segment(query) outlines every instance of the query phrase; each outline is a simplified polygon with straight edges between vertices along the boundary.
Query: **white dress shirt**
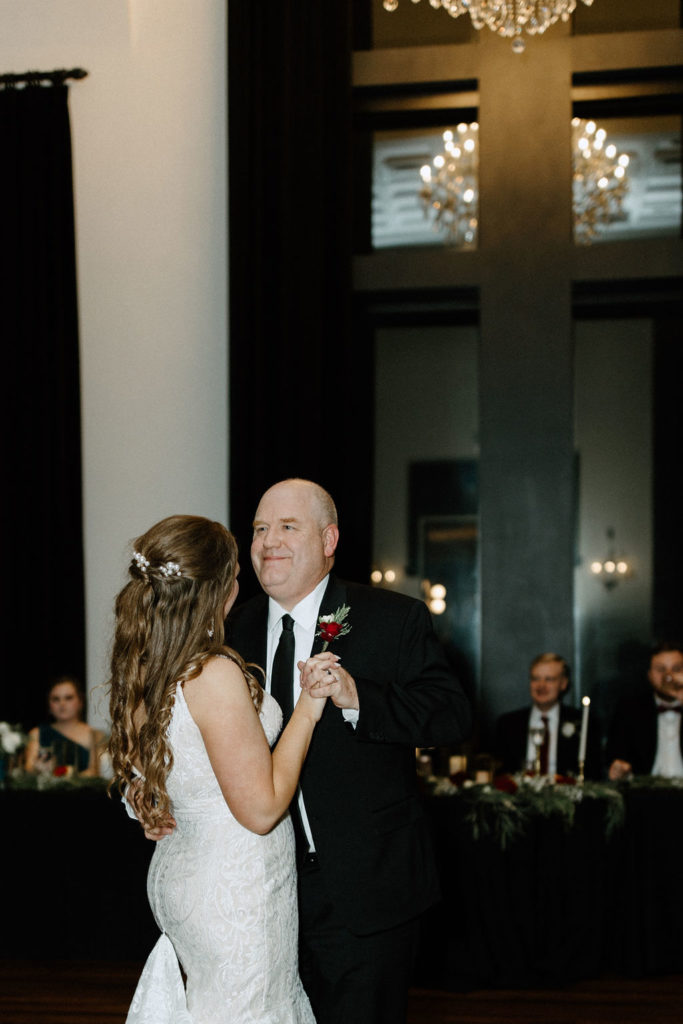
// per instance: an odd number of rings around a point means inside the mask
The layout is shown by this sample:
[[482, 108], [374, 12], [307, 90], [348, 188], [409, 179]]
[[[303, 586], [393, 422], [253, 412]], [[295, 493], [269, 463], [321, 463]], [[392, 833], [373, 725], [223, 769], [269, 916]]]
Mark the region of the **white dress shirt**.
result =
[[[560, 704], [556, 703], [548, 712], [541, 712], [537, 706], [533, 704], [529, 717], [529, 729], [543, 727], [542, 717], [545, 716], [548, 720], [549, 739], [548, 752], [548, 774], [556, 774], [557, 768], [557, 746], [560, 717]], [[536, 747], [529, 736], [527, 751], [527, 763], [534, 766], [536, 757]]]
[[[683, 761], [680, 746], [681, 713], [671, 710], [661, 713], [657, 712], [657, 751], [651, 774], [669, 778], [683, 777]], [[674, 706], [680, 706], [676, 701], [674, 705], [656, 699], [657, 706], [667, 708]]]
[[[296, 664], [300, 661], [305, 661], [310, 655], [316, 632], [320, 607], [329, 579], [327, 574], [310, 594], [305, 597], [288, 613], [273, 599], [269, 597], [267, 635], [266, 672], [266, 689], [270, 693], [273, 661], [282, 630], [282, 619], [285, 614], [289, 614], [294, 621], [295, 653], [292, 681], [293, 695], [293, 706], [297, 701], [301, 692], [299, 671]], [[311, 850], [315, 849], [300, 787], [296, 795], [303, 825]], [[360, 712], [355, 709], [342, 709], [343, 718], [355, 728]]]

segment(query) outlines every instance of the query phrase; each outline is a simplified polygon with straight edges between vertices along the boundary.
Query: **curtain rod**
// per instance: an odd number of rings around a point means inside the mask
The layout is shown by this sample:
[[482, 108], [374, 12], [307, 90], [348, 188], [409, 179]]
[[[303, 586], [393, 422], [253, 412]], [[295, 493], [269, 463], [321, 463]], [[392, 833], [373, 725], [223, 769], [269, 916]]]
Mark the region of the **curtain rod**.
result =
[[16, 85], [35, 85], [43, 83], [49, 83], [53, 85], [61, 85], [70, 79], [80, 80], [87, 77], [88, 72], [79, 68], [69, 70], [61, 69], [47, 72], [37, 71], [30, 71], [19, 74], [10, 73], [6, 74], [0, 74], [0, 86], [12, 87]]

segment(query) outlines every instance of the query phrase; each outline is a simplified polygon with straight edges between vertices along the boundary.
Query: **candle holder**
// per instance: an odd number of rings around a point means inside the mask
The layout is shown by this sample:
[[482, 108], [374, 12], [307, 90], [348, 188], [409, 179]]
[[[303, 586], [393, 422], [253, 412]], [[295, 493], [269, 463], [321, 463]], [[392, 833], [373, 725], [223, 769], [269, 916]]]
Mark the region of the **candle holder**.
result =
[[584, 761], [580, 760], [578, 763], [578, 773], [577, 784], [582, 787], [584, 783]]

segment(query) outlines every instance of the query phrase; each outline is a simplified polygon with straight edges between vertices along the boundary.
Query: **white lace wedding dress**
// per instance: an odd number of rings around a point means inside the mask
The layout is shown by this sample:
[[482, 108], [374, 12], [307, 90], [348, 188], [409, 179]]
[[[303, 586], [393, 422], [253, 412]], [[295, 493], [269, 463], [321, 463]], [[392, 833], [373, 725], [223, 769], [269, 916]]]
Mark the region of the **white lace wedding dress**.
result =
[[[179, 685], [168, 735], [175, 761], [166, 783], [177, 825], [173, 834], [157, 843], [148, 874], [148, 897], [162, 935], [147, 961], [127, 1016], [127, 1024], [316, 1024], [298, 975], [298, 922], [293, 830], [289, 815], [264, 837], [250, 832], [234, 819], [223, 797], [198, 730]], [[260, 717], [268, 740], [272, 744], [281, 727], [282, 715], [276, 700], [265, 693]], [[187, 988], [183, 985], [178, 959], [187, 977]]]

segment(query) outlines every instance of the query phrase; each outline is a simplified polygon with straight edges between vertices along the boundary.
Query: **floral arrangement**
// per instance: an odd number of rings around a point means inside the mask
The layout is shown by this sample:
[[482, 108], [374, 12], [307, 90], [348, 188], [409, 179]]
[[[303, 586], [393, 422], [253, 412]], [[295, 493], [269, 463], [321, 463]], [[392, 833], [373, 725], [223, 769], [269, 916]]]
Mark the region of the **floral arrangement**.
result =
[[336, 639], [349, 633], [351, 629], [351, 625], [345, 621], [350, 610], [350, 606], [343, 605], [332, 614], [318, 617], [318, 630], [315, 635], [316, 639], [323, 639], [322, 651], [326, 651], [329, 643]]
[[35, 774], [19, 770], [13, 774], [10, 783], [11, 789], [16, 790], [60, 791], [69, 792], [77, 790], [97, 790], [106, 791], [108, 784], [106, 779], [96, 776], [86, 776], [68, 773], [60, 774], [52, 773]]
[[614, 784], [587, 782], [579, 785], [568, 776], [538, 776], [519, 774], [498, 776], [492, 783], [478, 784], [466, 779], [461, 788], [453, 785], [448, 779], [435, 780], [432, 792], [434, 796], [448, 796], [463, 800], [465, 804], [464, 820], [471, 827], [473, 839], [491, 838], [502, 850], [521, 835], [534, 818], [554, 818], [560, 821], [565, 829], [569, 829], [574, 820], [577, 805], [586, 800], [599, 800], [604, 802], [604, 820], [605, 836], [610, 837], [624, 821], [624, 800], [621, 792]]
[[7, 755], [13, 755], [25, 744], [27, 738], [19, 726], [11, 726], [6, 722], [0, 722], [0, 754]]

